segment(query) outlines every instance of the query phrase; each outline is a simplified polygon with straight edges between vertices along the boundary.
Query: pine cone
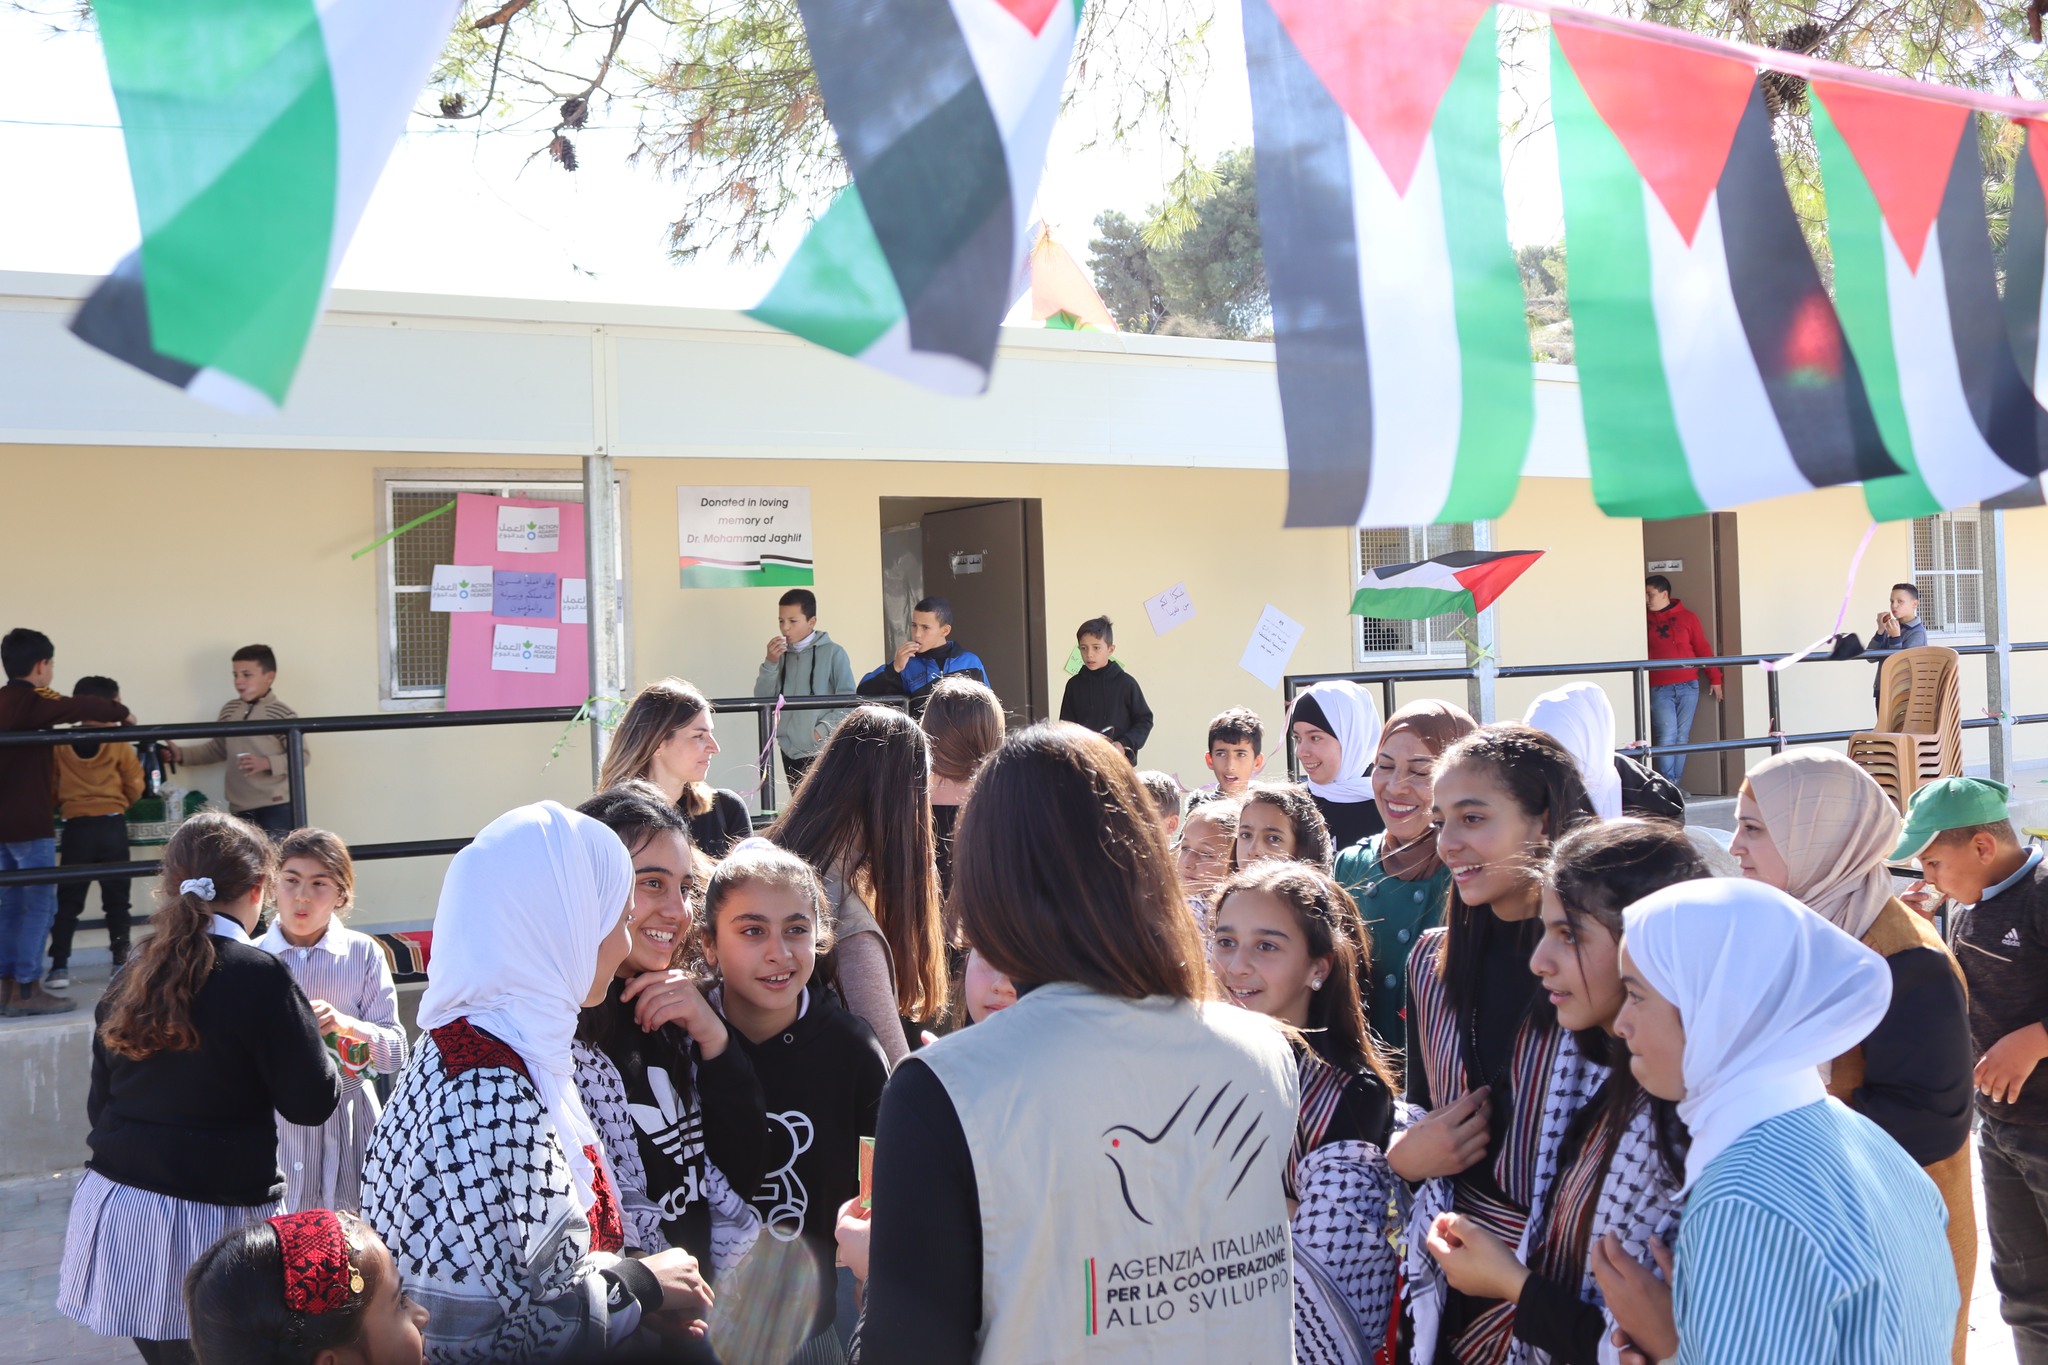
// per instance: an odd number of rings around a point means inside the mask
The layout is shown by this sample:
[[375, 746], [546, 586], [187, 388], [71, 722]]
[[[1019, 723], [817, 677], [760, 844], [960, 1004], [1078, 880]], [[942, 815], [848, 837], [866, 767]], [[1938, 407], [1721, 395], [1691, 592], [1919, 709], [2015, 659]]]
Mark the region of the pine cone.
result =
[[558, 135], [549, 143], [548, 150], [551, 157], [559, 163], [567, 171], [574, 172], [577, 168], [577, 157], [573, 145], [566, 136]]
[[[1803, 78], [1783, 72], [1767, 71], [1762, 75], [1761, 82], [1768, 110], [1774, 118], [1783, 114], [1800, 112], [1806, 107], [1807, 83]], [[1776, 36], [1770, 43], [1773, 48], [1805, 55], [1813, 53], [1827, 37], [1827, 31], [1824, 25], [1809, 21], [1792, 27]]]
[[561, 106], [559, 126], [574, 129], [582, 129], [587, 122], [588, 108], [586, 97], [578, 96], [565, 100]]
[[439, 110], [442, 117], [449, 118], [461, 117], [466, 107], [466, 97], [461, 91], [442, 93], [439, 102]]

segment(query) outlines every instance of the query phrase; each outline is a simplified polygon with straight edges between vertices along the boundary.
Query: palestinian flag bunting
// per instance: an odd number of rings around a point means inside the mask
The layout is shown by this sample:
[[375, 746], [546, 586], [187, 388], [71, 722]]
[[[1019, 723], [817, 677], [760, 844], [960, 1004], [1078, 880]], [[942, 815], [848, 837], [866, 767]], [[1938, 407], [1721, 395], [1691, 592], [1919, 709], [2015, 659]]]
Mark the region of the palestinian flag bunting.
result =
[[[2022, 377], [2030, 384], [2038, 402], [2048, 403], [2048, 357], [2042, 354], [2042, 318], [2048, 299], [2044, 297], [2044, 274], [2048, 274], [2048, 173], [2044, 173], [2044, 162], [2048, 162], [2048, 125], [2034, 119], [2014, 120], [2025, 142], [2016, 163], [2005, 256], [2005, 286], [2000, 299], [2006, 313], [2007, 330]], [[1984, 505], [2002, 509], [2048, 504], [2048, 489], [2041, 478], [2034, 478], [2012, 492], [1987, 501]]]
[[[1922, 516], [2006, 494], [2039, 472], [2048, 416], [2034, 396], [2031, 346], [2024, 371], [2014, 352], [2027, 339], [2007, 333], [1987, 229], [1975, 114], [1957, 105], [1823, 79], [1812, 82], [1812, 123], [1824, 184], [1839, 313], [1888, 444], [1905, 472], [1865, 484], [1866, 501], [1878, 521]], [[2026, 186], [2015, 185], [2014, 228], [2022, 231]], [[2011, 287], [2027, 294], [2022, 264]], [[2038, 319], [2039, 255], [2032, 262]]]
[[1475, 616], [1492, 604], [1544, 551], [1456, 551], [1415, 563], [1385, 566], [1368, 571], [1359, 578], [1349, 610], [1352, 615], [1385, 620], [1421, 620], [1452, 612], [1463, 612]]
[[354, 229], [457, 14], [457, 0], [98, 0], [93, 7], [121, 120], [143, 241], [83, 304], [71, 327], [84, 341], [213, 405], [252, 415], [275, 411], [283, 402]]
[[1002, 320], [1031, 240], [1026, 231], [1079, 22], [1082, 0], [798, 0], [826, 108], [854, 181], [819, 218], [752, 317], [941, 393], [972, 394], [986, 390]]
[[1396, 526], [1486, 519], [1504, 512], [1514, 496], [1534, 426], [1534, 383], [1519, 275], [1508, 236], [1499, 145], [1497, 19], [1487, 0], [1242, 0], [1251, 85], [1262, 245], [1271, 295], [1289, 470], [1288, 526]]
[[1588, 26], [1561, 12], [1553, 15], [1552, 88], [1571, 267], [1570, 297], [1594, 498], [1609, 515], [1660, 518], [1682, 516], [1821, 487], [1896, 474], [1850, 349], [1792, 211], [1756, 71], [1739, 60]]

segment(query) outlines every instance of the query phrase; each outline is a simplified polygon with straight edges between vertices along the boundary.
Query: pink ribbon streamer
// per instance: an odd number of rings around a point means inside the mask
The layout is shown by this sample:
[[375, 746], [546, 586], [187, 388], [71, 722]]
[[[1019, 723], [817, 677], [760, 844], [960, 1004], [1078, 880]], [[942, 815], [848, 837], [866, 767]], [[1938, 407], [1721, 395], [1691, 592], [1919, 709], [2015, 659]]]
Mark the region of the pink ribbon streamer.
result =
[[1832, 632], [1796, 654], [1777, 660], [1765, 662], [1761, 666], [1766, 672], [1779, 673], [1791, 668], [1819, 651], [1830, 647], [1835, 638], [1841, 635], [1853, 597], [1857, 578], [1865, 553], [1874, 539], [1878, 526], [1874, 521], [1866, 529], [1853, 556], [1843, 597]]

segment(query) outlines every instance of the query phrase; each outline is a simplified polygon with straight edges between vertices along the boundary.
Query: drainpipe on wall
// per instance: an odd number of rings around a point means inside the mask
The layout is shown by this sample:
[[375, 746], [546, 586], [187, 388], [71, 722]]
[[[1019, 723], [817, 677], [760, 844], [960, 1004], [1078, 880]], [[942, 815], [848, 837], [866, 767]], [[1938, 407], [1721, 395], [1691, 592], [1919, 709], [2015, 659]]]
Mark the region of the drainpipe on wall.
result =
[[2004, 512], [1986, 505], [1978, 517], [1985, 641], [1994, 651], [1987, 659], [1986, 694], [1987, 708], [1998, 723], [1990, 731], [1990, 775], [1993, 780], [2010, 785], [2015, 764], [2014, 723], [2009, 713], [2013, 701]]
[[590, 743], [593, 785], [598, 779], [612, 733], [606, 722], [616, 722], [612, 700], [623, 696], [625, 685], [622, 666], [620, 603], [617, 568], [619, 561], [619, 523], [614, 464], [602, 446], [582, 460], [586, 540], [587, 612], [591, 694]]

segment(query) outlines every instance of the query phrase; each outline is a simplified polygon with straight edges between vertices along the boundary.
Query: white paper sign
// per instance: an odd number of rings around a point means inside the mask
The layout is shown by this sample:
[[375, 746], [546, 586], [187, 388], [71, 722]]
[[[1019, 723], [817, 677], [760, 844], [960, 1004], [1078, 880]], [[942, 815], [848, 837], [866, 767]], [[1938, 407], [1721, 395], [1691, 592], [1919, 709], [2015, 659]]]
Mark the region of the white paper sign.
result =
[[560, 617], [562, 624], [587, 624], [587, 580], [583, 578], [565, 578], [561, 580]]
[[1146, 599], [1145, 608], [1156, 635], [1163, 635], [1194, 617], [1195, 608], [1183, 582], [1156, 596]]
[[526, 507], [501, 504], [498, 508], [496, 549], [501, 553], [553, 553], [560, 549], [560, 509], [556, 507]]
[[1277, 691], [1281, 685], [1286, 667], [1306, 628], [1269, 603], [1264, 609], [1240, 660], [1240, 667]]
[[492, 671], [503, 671], [554, 674], [557, 670], [557, 646], [559, 633], [556, 629], [522, 625], [495, 624], [493, 636], [491, 665]]
[[430, 610], [436, 612], [491, 612], [493, 598], [493, 579], [491, 567], [486, 566], [435, 565], [430, 592]]

